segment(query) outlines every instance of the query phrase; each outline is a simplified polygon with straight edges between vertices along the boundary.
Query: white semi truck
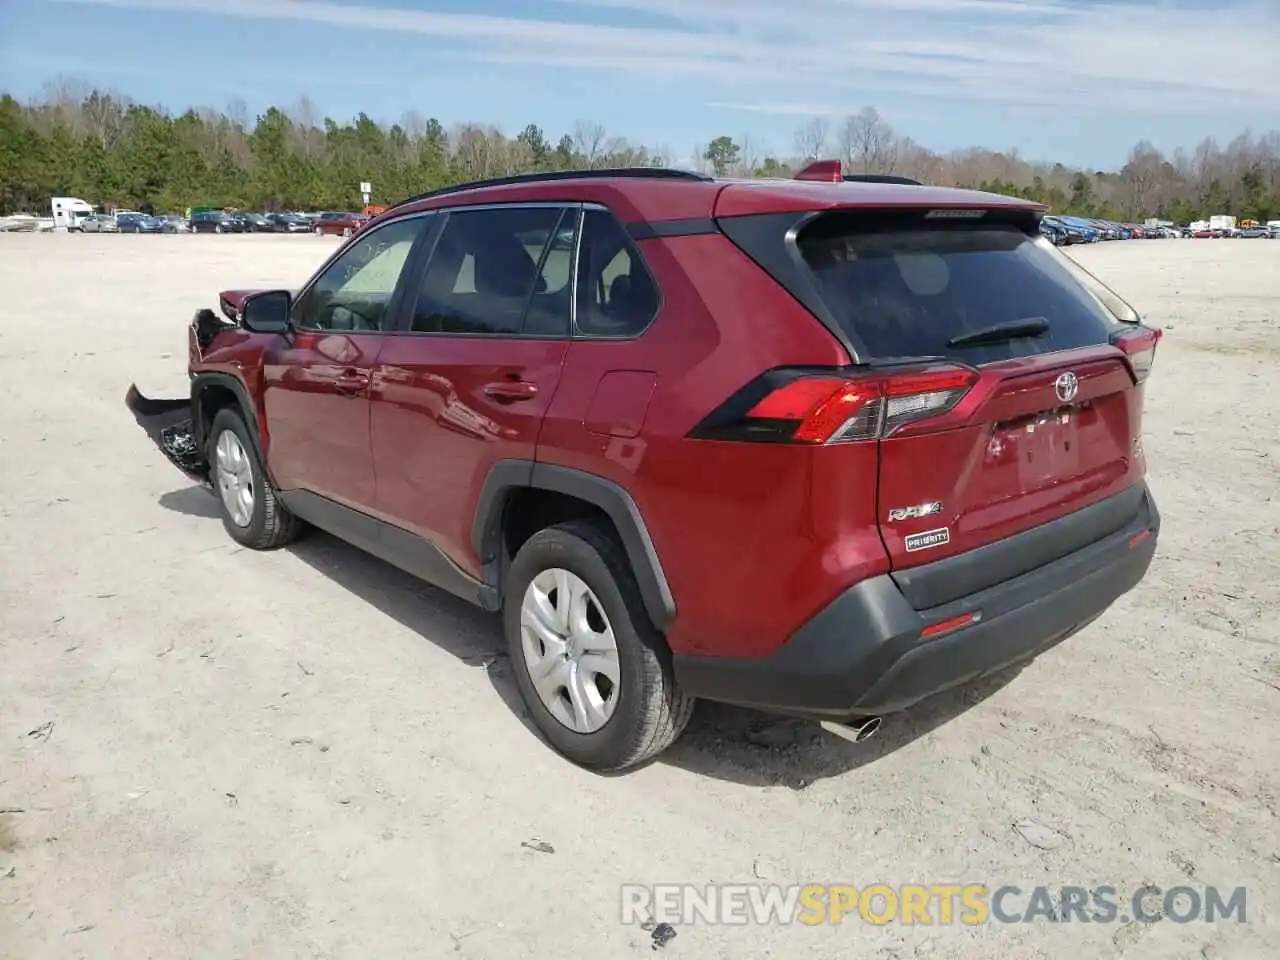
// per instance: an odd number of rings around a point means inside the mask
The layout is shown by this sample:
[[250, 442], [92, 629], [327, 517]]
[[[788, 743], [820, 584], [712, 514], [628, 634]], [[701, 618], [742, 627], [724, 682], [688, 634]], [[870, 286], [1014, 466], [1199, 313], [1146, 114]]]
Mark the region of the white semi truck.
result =
[[53, 197], [51, 203], [55, 230], [65, 230], [69, 232], [75, 232], [80, 230], [82, 221], [86, 218], [95, 214], [95, 210], [93, 206], [84, 200], [73, 197]]

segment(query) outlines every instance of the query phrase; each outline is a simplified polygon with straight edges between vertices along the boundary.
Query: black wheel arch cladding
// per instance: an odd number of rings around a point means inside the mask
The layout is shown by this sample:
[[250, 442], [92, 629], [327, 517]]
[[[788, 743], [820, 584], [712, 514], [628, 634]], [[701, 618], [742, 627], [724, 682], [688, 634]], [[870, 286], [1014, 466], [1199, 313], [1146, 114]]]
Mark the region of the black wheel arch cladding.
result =
[[217, 410], [207, 413], [204, 409], [206, 391], [210, 388], [227, 391], [234, 396], [238, 413], [244, 422], [259, 462], [270, 481], [275, 482], [262, 446], [260, 428], [255, 408], [243, 383], [231, 374], [210, 372], [197, 374], [191, 379], [190, 394], [193, 434], [199, 448], [203, 450], [209, 437], [205, 436], [207, 425], [211, 424]]
[[525, 460], [501, 460], [492, 466], [481, 489], [473, 522], [472, 541], [474, 549], [489, 573], [496, 579], [498, 570], [504, 569], [503, 527], [505, 510], [511, 494], [523, 488], [540, 489], [579, 499], [600, 509], [613, 522], [636, 580], [646, 613], [656, 628], [665, 629], [676, 616], [676, 605], [656, 550], [637, 504], [626, 490], [611, 480], [573, 468]]

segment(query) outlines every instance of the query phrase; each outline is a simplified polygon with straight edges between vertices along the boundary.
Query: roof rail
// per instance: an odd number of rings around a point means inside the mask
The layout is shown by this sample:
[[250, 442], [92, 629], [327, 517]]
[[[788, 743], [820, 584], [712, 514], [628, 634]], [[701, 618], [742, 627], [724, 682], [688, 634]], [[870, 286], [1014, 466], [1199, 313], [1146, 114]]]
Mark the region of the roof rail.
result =
[[923, 185], [918, 181], [909, 178], [883, 174], [843, 174], [842, 165], [839, 159], [814, 161], [797, 173], [793, 179], [820, 182], [858, 182], [915, 185]]
[[392, 209], [409, 203], [476, 189], [567, 180], [620, 178], [663, 179], [704, 182], [711, 181], [710, 177], [690, 171], [655, 167], [624, 167], [581, 170], [564, 170], [522, 174], [467, 182], [448, 186], [404, 199], [388, 208]]
[[860, 182], [894, 184], [923, 186], [921, 182], [911, 178], [891, 175], [877, 174], [854, 174], [852, 175], [843, 175], [842, 179], [847, 182]]

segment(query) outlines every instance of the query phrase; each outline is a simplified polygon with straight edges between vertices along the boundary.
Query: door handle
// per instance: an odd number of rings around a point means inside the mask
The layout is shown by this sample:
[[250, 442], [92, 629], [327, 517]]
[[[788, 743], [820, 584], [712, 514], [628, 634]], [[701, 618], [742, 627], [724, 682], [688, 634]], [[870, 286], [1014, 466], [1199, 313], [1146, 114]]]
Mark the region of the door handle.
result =
[[344, 395], [354, 397], [362, 393], [369, 388], [371, 380], [369, 374], [353, 370], [348, 370], [341, 374], [333, 381], [335, 389]]
[[508, 403], [532, 399], [537, 395], [538, 389], [535, 382], [520, 380], [507, 380], [490, 383], [484, 386], [483, 391], [485, 395], [500, 402]]

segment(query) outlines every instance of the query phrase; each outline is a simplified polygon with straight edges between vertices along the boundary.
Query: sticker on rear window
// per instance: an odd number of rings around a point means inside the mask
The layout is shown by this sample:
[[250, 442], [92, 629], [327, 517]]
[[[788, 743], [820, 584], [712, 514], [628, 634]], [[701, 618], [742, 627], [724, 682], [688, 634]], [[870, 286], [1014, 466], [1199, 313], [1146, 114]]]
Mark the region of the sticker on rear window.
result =
[[949, 543], [949, 528], [944, 527], [907, 536], [904, 540], [905, 551], [912, 552], [937, 547]]

